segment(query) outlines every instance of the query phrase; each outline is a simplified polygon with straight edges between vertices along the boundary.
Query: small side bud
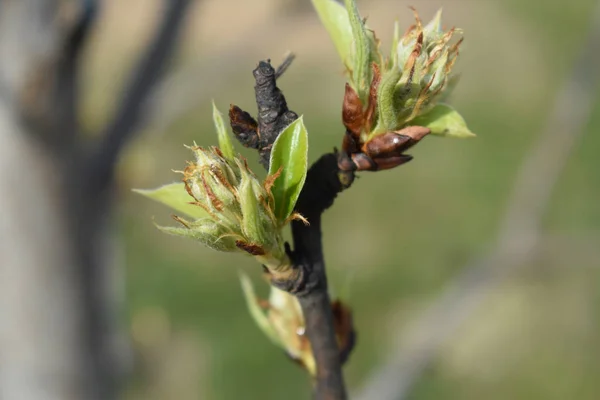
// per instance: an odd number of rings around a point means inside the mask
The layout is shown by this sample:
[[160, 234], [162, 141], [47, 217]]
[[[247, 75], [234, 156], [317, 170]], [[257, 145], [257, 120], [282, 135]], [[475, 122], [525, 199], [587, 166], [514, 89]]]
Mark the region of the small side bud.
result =
[[[257, 297], [250, 279], [245, 275], [241, 274], [241, 283], [251, 316], [259, 327], [272, 342], [286, 351], [288, 356], [303, 367], [312, 376], [316, 376], [316, 364], [312, 352], [311, 346], [306, 334], [305, 322], [298, 299], [293, 295], [272, 286], [268, 300], [262, 300]], [[338, 300], [331, 303], [332, 312], [334, 316], [334, 326], [342, 364], [347, 360], [354, 346], [356, 337], [353, 324], [351, 310]]]

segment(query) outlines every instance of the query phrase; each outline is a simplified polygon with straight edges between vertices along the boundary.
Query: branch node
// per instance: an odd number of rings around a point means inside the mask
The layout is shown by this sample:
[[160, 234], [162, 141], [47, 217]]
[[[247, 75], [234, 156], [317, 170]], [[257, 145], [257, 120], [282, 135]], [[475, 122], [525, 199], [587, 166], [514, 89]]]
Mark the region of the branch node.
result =
[[[309, 264], [293, 262], [292, 270], [279, 276], [269, 272], [269, 277], [271, 284], [279, 289], [292, 294], [297, 297], [305, 297], [321, 287], [322, 283], [318, 276], [311, 270]], [[293, 253], [289, 253], [288, 255], [294, 261]], [[287, 244], [286, 253], [289, 248]]]

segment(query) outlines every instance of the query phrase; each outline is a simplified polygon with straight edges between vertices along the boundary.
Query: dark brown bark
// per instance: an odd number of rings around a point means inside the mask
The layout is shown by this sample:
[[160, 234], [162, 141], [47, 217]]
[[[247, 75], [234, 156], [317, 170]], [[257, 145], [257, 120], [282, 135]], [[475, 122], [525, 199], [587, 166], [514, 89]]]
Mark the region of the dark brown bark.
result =
[[[301, 273], [292, 275], [298, 277], [297, 281], [271, 282], [276, 286], [297, 296], [304, 314], [307, 335], [311, 344], [317, 368], [315, 387], [315, 398], [321, 400], [341, 400], [347, 398], [342, 369], [342, 358], [346, 359], [352, 347], [341, 350], [336, 337], [334, 316], [329, 295], [322, 246], [321, 215], [333, 202], [338, 193], [350, 185], [340, 183], [340, 173], [351, 183], [353, 179], [353, 173], [340, 171], [338, 165], [338, 156], [335, 152], [324, 155], [309, 168], [305, 183], [296, 207], [297, 211], [309, 220], [309, 226], [300, 221], [292, 221], [292, 231], [294, 242], [294, 250], [287, 249], [295, 266]], [[235, 109], [231, 123], [234, 133], [242, 144], [258, 149], [261, 163], [268, 169], [271, 146], [283, 129], [297, 118], [297, 114], [289, 110], [284, 95], [276, 84], [277, 79], [290, 64], [289, 57], [276, 73], [269, 61], [261, 61], [253, 72], [256, 81], [255, 92], [258, 111], [257, 130], [247, 129], [240, 129], [240, 119], [248, 120], [249, 116], [242, 117], [243, 110]], [[244, 124], [245, 128], [253, 124]], [[353, 337], [350, 343], [354, 343]]]
[[297, 205], [297, 210], [310, 221], [308, 226], [299, 221], [293, 221], [292, 226], [294, 244], [293, 259], [296, 267], [305, 269], [306, 293], [301, 293], [298, 297], [305, 318], [307, 335], [311, 344], [317, 367], [317, 377], [315, 389], [315, 398], [321, 400], [345, 399], [347, 397], [342, 370], [342, 363], [339, 346], [335, 336], [335, 328], [329, 293], [322, 246], [321, 215], [333, 202], [338, 193], [343, 189], [338, 177], [337, 154], [325, 154], [309, 170], [305, 184]]

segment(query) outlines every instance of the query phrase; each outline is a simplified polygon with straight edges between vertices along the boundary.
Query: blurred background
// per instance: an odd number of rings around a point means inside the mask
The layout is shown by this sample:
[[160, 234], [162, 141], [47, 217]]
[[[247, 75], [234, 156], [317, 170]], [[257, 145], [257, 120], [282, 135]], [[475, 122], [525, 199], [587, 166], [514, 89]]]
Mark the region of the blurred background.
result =
[[[596, 1], [518, 0], [364, 0], [357, 3], [387, 52], [395, 18], [404, 31], [414, 20], [408, 5], [414, 5], [426, 21], [442, 6], [444, 25], [463, 28], [465, 39], [456, 68], [462, 76], [451, 101], [479, 137], [467, 141], [429, 137], [411, 152], [416, 160], [400, 168], [375, 174], [364, 173], [324, 216], [325, 255], [333, 294], [341, 296], [352, 307], [359, 341], [345, 369], [347, 384], [356, 398], [457, 399], [600, 399], [600, 248], [600, 135], [600, 105], [597, 87], [589, 97], [564, 97], [563, 91], [588, 37]], [[169, 223], [171, 210], [131, 192], [131, 188], [151, 188], [180, 179], [170, 170], [181, 169], [190, 155], [182, 144], [215, 145], [217, 136], [211, 121], [211, 99], [224, 112], [231, 102], [255, 114], [252, 71], [259, 60], [269, 58], [278, 65], [289, 50], [298, 57], [278, 83], [293, 110], [303, 115], [310, 135], [310, 161], [341, 143], [340, 109], [345, 79], [336, 51], [308, 0], [203, 0], [191, 7], [175, 60], [153, 96], [143, 129], [126, 149], [118, 167], [115, 238], [119, 241], [125, 284], [121, 323], [131, 340], [131, 377], [122, 394], [123, 399], [307, 399], [311, 389], [304, 372], [266, 339], [248, 314], [238, 280], [239, 268], [251, 274], [265, 297], [268, 289], [260, 279], [260, 269], [247, 257], [217, 253], [190, 241], [164, 235], [152, 223]], [[83, 57], [83, 124], [91, 128], [101, 126], [110, 116], [124, 81], [155, 28], [162, 9], [160, 0], [105, 0]], [[559, 141], [551, 127], [561, 112], [591, 106], [574, 127], [555, 125], [561, 135], [572, 135], [573, 143]], [[391, 382], [404, 388], [402, 396], [385, 397]], [[534, 231], [518, 232], [534, 212]], [[255, 153], [240, 149], [258, 171]], [[591, 53], [600, 51], [597, 40]], [[533, 159], [538, 167], [524, 164]]]

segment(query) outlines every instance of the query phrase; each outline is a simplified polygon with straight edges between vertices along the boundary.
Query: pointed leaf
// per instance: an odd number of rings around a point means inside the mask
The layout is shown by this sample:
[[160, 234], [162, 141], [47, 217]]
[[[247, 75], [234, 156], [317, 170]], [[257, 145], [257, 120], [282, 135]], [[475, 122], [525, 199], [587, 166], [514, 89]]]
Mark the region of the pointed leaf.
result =
[[210, 248], [214, 250], [225, 252], [239, 252], [240, 250], [236, 245], [235, 238], [227, 233], [221, 226], [209, 219], [204, 219], [194, 223], [183, 221], [185, 223], [189, 224], [189, 227], [179, 227], [163, 226], [156, 224], [154, 225], [163, 232], [172, 235], [193, 239], [200, 242]]
[[240, 271], [239, 274], [241, 284], [244, 294], [247, 306], [250, 313], [255, 322], [267, 337], [276, 345], [282, 347], [283, 346], [275, 330], [271, 324], [267, 316], [261, 307], [257, 296], [256, 295], [252, 282], [246, 274]]
[[217, 133], [218, 137], [219, 147], [225, 158], [231, 161], [234, 159], [234, 151], [233, 146], [227, 131], [221, 114], [213, 101], [213, 120]]
[[451, 107], [445, 104], [438, 104], [430, 111], [423, 115], [414, 118], [410, 123], [412, 125], [424, 126], [430, 128], [433, 134], [443, 136], [462, 138], [467, 138], [477, 136], [469, 130], [465, 121], [460, 114]]
[[238, 164], [242, 173], [241, 182], [238, 189], [238, 193], [242, 214], [242, 221], [241, 225], [244, 236], [254, 245], [264, 245], [270, 242], [269, 233], [265, 232], [259, 209], [259, 201], [258, 196], [253, 189], [252, 178], [238, 159]]
[[184, 183], [171, 183], [155, 189], [131, 189], [135, 192], [166, 205], [179, 212], [183, 213], [188, 216], [197, 219], [208, 216], [208, 213], [200, 206], [190, 204], [188, 203], [195, 201], [186, 191]]
[[441, 21], [442, 13], [442, 8], [440, 8], [432, 19], [423, 29], [426, 37], [432, 36], [436, 38], [443, 35], [442, 25]]
[[352, 79], [361, 100], [365, 105], [368, 95], [370, 82], [371, 64], [371, 54], [370, 47], [371, 43], [368, 37], [365, 25], [358, 11], [355, 0], [345, 0], [345, 3], [352, 31], [353, 44]]
[[398, 68], [394, 68], [385, 72], [380, 83], [377, 95], [377, 104], [379, 115], [377, 126], [375, 128], [371, 133], [369, 137], [373, 137], [385, 132], [393, 131], [397, 127], [398, 115], [398, 108], [395, 106], [394, 101], [397, 84], [402, 75], [402, 71]]
[[334, 0], [311, 0], [317, 12], [322, 23], [328, 32], [342, 61], [347, 68], [351, 69], [352, 64], [351, 59], [351, 54], [353, 45], [352, 36], [352, 30], [347, 12], [343, 5]]
[[272, 188], [272, 193], [274, 198], [275, 210], [275, 216], [278, 222], [283, 225], [294, 209], [297, 200], [303, 187], [307, 172], [308, 135], [301, 116], [287, 127], [283, 131], [276, 140], [272, 149], [270, 162], [269, 175], [274, 175], [281, 168], [281, 174], [275, 181]]

